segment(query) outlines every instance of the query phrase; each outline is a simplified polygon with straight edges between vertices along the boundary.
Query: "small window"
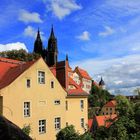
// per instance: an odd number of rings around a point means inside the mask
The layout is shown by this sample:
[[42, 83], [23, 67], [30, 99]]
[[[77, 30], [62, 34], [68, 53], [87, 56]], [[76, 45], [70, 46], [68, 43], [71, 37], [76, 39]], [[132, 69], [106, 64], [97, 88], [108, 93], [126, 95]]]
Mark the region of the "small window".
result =
[[82, 110], [84, 107], [84, 100], [80, 100], [80, 106]]
[[60, 104], [60, 100], [55, 100], [54, 103], [55, 105], [59, 105]]
[[81, 118], [81, 127], [84, 127], [84, 118]]
[[57, 130], [61, 129], [61, 119], [62, 118], [58, 117], [56, 118], [55, 119], [55, 129]]
[[66, 128], [68, 126], [68, 122], [66, 122]]
[[66, 101], [66, 110], [68, 110], [68, 101]]
[[38, 83], [41, 84], [45, 84], [45, 72], [41, 71], [38, 71]]
[[54, 88], [54, 81], [51, 81], [51, 88]]
[[108, 111], [108, 108], [105, 109]]
[[109, 109], [112, 110], [112, 108]]
[[31, 87], [31, 83], [30, 79], [27, 79], [26, 84], [28, 89], [29, 88]]
[[30, 117], [30, 102], [24, 102], [24, 117]]
[[39, 120], [39, 133], [42, 134], [46, 132], [46, 120]]

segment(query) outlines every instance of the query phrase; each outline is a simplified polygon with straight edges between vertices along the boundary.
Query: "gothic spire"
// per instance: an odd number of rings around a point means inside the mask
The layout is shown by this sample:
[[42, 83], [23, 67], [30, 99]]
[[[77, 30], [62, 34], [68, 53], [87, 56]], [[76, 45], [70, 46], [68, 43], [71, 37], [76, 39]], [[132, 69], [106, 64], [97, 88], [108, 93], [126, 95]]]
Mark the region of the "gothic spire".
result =
[[50, 37], [51, 39], [55, 39], [54, 30], [53, 29], [53, 25], [52, 25]]
[[36, 39], [34, 43], [34, 52], [40, 54], [42, 54], [43, 50], [42, 39], [41, 41], [40, 31], [38, 27], [37, 35]]
[[68, 61], [68, 54], [66, 54], [66, 61]]

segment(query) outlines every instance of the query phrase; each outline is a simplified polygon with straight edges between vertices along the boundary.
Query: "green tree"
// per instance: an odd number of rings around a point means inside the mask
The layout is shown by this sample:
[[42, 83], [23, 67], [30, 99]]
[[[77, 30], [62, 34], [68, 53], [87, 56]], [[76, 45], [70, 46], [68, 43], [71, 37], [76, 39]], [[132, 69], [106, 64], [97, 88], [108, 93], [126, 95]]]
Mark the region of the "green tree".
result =
[[23, 126], [22, 130], [25, 134], [29, 136], [31, 132], [31, 126], [29, 125], [24, 125], [24, 128]]
[[13, 50], [0, 52], [0, 56], [2, 57], [6, 57], [6, 58], [18, 60], [23, 61], [31, 61], [36, 59], [40, 57], [40, 55], [35, 53], [27, 53], [25, 50], [21, 49], [19, 50]]
[[117, 95], [115, 98], [115, 99], [117, 103], [116, 109], [119, 114], [119, 116], [130, 115], [128, 114], [133, 114], [133, 111], [132, 106], [129, 101], [125, 96], [121, 95]]
[[73, 125], [69, 125], [71, 126], [68, 126], [64, 128], [60, 131], [58, 132], [56, 136], [57, 140], [80, 140], [79, 134], [76, 132]]

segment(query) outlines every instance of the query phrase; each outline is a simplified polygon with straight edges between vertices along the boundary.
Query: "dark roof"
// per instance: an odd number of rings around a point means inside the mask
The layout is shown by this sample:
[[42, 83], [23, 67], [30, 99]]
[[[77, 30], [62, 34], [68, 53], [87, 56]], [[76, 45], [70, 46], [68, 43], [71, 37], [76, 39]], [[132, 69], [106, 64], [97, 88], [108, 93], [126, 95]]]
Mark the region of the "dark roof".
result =
[[10, 121], [4, 117], [2, 116], [0, 116], [0, 140], [33, 140], [23, 132], [20, 128]]
[[105, 84], [104, 80], [103, 80], [101, 76], [101, 79], [99, 83], [99, 86], [104, 86]]

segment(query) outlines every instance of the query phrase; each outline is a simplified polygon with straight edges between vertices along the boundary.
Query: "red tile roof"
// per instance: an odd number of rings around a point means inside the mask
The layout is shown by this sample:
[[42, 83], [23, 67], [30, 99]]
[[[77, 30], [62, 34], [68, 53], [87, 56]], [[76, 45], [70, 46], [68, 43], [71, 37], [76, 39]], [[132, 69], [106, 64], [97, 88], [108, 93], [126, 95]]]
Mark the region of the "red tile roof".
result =
[[88, 124], [89, 130], [91, 130], [93, 123], [93, 119], [88, 119]]
[[79, 96], [83, 95], [88, 96], [88, 95], [89, 94], [82, 90], [82, 89], [73, 79], [69, 77], [68, 80], [69, 81], [68, 84], [71, 85], [75, 86], [76, 89], [69, 89], [68, 91], [68, 95], [72, 95], [70, 96], [75, 95], [81, 95]]
[[80, 76], [86, 79], [91, 80], [92, 79], [87, 72], [87, 71], [84, 70], [78, 67], [76, 67], [74, 71], [78, 70], [77, 71], [79, 72]]
[[[117, 120], [117, 115], [115, 114], [111, 115], [107, 115], [99, 116], [95, 116], [95, 118], [94, 118], [98, 125], [98, 127], [103, 126], [108, 127], [106, 128], [110, 127], [110, 126], [113, 122]], [[111, 120], [113, 121], [108, 121]]]
[[[33, 64], [34, 64], [35, 61], [29, 62], [25, 62], [27, 63], [23, 62], [17, 61], [10, 59], [0, 58], [0, 89], [1, 89], [9, 85], [10, 84], [21, 74]], [[7, 60], [9, 61], [4, 61]]]
[[106, 102], [108, 103], [103, 106], [105, 107], [116, 107], [116, 101], [114, 100], [110, 100], [112, 101]]

